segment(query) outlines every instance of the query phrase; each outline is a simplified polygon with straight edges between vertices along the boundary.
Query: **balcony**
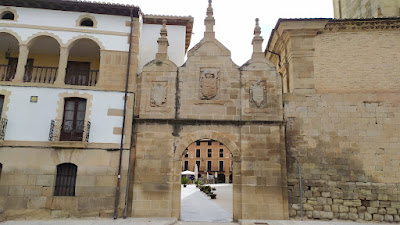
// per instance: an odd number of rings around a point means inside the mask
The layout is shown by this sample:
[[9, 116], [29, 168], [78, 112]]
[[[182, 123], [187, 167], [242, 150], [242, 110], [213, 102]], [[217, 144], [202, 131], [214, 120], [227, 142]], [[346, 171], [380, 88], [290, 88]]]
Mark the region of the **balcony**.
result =
[[99, 70], [83, 70], [72, 68], [68, 68], [67, 67], [66, 72], [65, 84], [73, 85], [88, 86], [95, 86], [97, 83], [98, 78]]
[[100, 58], [100, 47], [97, 42], [89, 38], [84, 37], [71, 40], [68, 46], [63, 45], [58, 37], [52, 34], [46, 34], [35, 36], [28, 40], [27, 44], [21, 43], [17, 37], [10, 33], [4, 32], [0, 32], [0, 81], [12, 81], [16, 83], [31, 83], [56, 85], [61, 88], [66, 84], [80, 86], [96, 86], [99, 78]]
[[25, 73], [23, 81], [25, 82], [38, 83], [47, 83], [52, 84], [55, 82], [57, 74], [58, 68], [56, 67], [46, 67], [30, 66], [26, 66], [25, 69]]
[[16, 66], [8, 65], [4, 65], [0, 64], [0, 81], [13, 81], [11, 80], [15, 77], [16, 71]]
[[0, 121], [0, 139], [1, 141], [5, 139], [6, 128], [7, 126], [8, 120], [4, 118], [1, 118]]
[[49, 135], [48, 140], [52, 142], [52, 146], [58, 148], [85, 148], [89, 140], [91, 123], [90, 121], [80, 123], [73, 127], [69, 124], [64, 124], [60, 121], [56, 120], [51, 120]]

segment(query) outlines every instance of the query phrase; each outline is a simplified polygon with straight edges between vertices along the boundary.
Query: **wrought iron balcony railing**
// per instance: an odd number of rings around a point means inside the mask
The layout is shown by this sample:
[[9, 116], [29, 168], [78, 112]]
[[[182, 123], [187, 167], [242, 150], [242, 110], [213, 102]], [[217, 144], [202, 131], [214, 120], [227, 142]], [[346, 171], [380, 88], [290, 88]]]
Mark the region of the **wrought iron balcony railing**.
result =
[[73, 85], [88, 86], [94, 86], [97, 84], [98, 78], [99, 70], [83, 70], [67, 68], [66, 73], [65, 84]]
[[5, 138], [6, 129], [8, 121], [7, 119], [3, 118], [1, 118], [0, 121], [0, 140], [4, 140]]
[[30, 66], [26, 66], [25, 69], [24, 82], [39, 83], [46, 83], [53, 84], [56, 78], [57, 73], [58, 69], [57, 67], [44, 67]]
[[49, 135], [48, 141], [68, 141], [85, 142], [89, 142], [90, 132], [91, 123], [92, 122], [88, 121], [80, 126], [75, 127], [77, 128], [72, 129], [69, 127], [63, 125], [60, 121], [56, 120], [51, 120]]
[[14, 79], [16, 72], [16, 68], [15, 66], [3, 65], [0, 64], [0, 81], [12, 81], [12, 79]]

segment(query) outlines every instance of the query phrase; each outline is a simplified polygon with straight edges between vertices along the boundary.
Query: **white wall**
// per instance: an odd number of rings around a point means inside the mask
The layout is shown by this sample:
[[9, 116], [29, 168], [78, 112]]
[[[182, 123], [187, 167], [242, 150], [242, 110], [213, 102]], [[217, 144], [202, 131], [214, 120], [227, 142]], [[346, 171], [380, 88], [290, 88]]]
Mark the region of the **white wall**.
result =
[[[51, 120], [56, 119], [57, 115], [58, 104], [59, 98], [58, 94], [67, 92], [69, 93], [78, 92], [81, 94], [89, 94], [93, 96], [91, 112], [88, 118], [91, 122], [90, 138], [89, 143], [120, 143], [121, 135], [113, 135], [113, 127], [122, 127], [122, 117], [111, 116], [107, 116], [108, 108], [123, 109], [123, 99], [124, 93], [120, 92], [91, 91], [89, 90], [75, 90], [52, 88], [26, 87], [22, 87], [0, 86], [0, 90], [4, 89], [11, 92], [9, 105], [6, 113], [8, 121], [6, 132], [5, 140], [22, 141], [48, 141], [49, 132]], [[30, 96], [38, 96], [38, 103], [30, 103]]]
[[[28, 40], [28, 38], [37, 33], [44, 32], [48, 32], [57, 35], [65, 45], [66, 44], [75, 37], [82, 35], [87, 35], [92, 36], [100, 41], [106, 50], [124, 51], [128, 51], [129, 47], [128, 42], [128, 36], [130, 31], [130, 27], [126, 26], [126, 21], [130, 21], [130, 17], [108, 15], [96, 14], [90, 13], [94, 17], [95, 17], [98, 23], [97, 28], [83, 27], [76, 27], [76, 20], [82, 15], [90, 14], [88, 13], [70, 12], [55, 10], [36, 9], [16, 7], [9, 7], [16, 10], [18, 15], [18, 21], [11, 21], [1, 20], [0, 23], [11, 24], [10, 28], [6, 25], [0, 28], [0, 32], [3, 29], [12, 30], [18, 34], [24, 42]], [[22, 28], [12, 27], [12, 24], [30, 25], [46, 27], [67, 28], [81, 29], [84, 32], [58, 31], [47, 29], [42, 29]], [[83, 30], [89, 30], [117, 32], [121, 33], [126, 33], [126, 35], [106, 34], [99, 34], [89, 33]], [[0, 10], [7, 7], [0, 6]]]
[[[140, 42], [139, 67], [139, 72], [141, 72], [143, 66], [155, 58], [155, 56], [158, 50], [158, 45], [157, 41], [160, 36], [160, 30], [162, 25], [147, 24], [143, 24], [141, 32]], [[169, 42], [168, 53], [169, 59], [174, 62], [177, 66], [181, 66], [184, 62], [185, 54], [186, 26], [167, 25], [168, 36], [167, 37]]]

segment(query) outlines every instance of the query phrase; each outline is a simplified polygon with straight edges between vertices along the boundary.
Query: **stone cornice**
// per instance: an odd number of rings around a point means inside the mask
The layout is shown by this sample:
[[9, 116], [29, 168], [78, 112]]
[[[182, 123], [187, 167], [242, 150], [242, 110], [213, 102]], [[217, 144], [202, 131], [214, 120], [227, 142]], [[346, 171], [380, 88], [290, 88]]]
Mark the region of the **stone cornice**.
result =
[[332, 20], [325, 25], [324, 31], [341, 32], [357, 31], [374, 30], [399, 30], [400, 28], [400, 18], [387, 18], [385, 19], [363, 20]]

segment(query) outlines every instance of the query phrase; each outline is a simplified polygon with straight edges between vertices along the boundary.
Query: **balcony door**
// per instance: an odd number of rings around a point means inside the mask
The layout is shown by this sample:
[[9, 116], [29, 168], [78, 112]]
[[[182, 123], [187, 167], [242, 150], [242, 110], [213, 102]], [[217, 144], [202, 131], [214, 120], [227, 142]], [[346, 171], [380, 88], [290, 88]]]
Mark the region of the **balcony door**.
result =
[[65, 101], [64, 110], [63, 123], [62, 123], [60, 139], [62, 141], [82, 141], [83, 137], [85, 122], [86, 99], [78, 98], [66, 98]]
[[88, 62], [82, 62], [68, 61], [67, 70], [65, 81], [66, 84], [88, 86], [89, 82], [90, 68], [90, 63]]

